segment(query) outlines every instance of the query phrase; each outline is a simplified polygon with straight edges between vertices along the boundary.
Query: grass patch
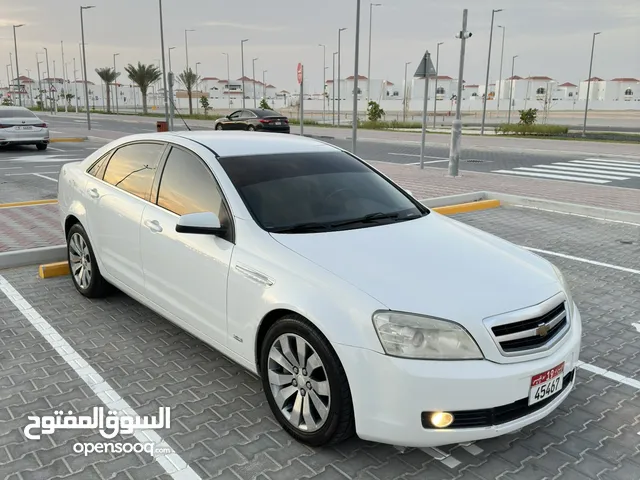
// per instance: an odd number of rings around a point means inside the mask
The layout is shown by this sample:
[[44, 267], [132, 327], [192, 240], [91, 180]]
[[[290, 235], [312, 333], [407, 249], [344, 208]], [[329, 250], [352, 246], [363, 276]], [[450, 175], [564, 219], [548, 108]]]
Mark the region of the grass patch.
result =
[[497, 134], [503, 134], [527, 135], [534, 136], [554, 136], [565, 135], [569, 132], [569, 127], [560, 125], [535, 125], [513, 124], [502, 124], [494, 128]]

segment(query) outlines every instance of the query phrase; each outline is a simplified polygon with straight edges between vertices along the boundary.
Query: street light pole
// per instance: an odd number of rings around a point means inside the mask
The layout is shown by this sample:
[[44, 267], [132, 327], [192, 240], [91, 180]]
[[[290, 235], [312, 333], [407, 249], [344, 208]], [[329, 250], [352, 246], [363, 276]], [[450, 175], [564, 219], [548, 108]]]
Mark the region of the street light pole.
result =
[[74, 93], [76, 108], [76, 112], [74, 113], [78, 113], [78, 104], [77, 83], [77, 79], [76, 60], [74, 56], [73, 60], [74, 76]]
[[407, 82], [407, 67], [413, 62], [405, 62], [404, 75], [404, 83], [403, 104], [403, 122], [406, 122], [406, 113], [408, 105], [407, 102], [408, 93]]
[[369, 26], [369, 33], [368, 56], [368, 61], [367, 84], [367, 102], [371, 100], [370, 92], [371, 72], [371, 63], [372, 41], [372, 15], [373, 7], [382, 6], [382, 4], [378, 3], [370, 3], [369, 21], [370, 19]]
[[317, 45], [324, 48], [323, 49], [323, 75], [322, 92], [323, 112], [322, 116], [323, 122], [324, 125], [325, 121], [325, 97], [326, 73], [326, 45], [322, 44]]
[[257, 57], [252, 59], [252, 72], [253, 94], [254, 108], [256, 108], [257, 107], [256, 102], [256, 93], [255, 84], [256, 80], [255, 73], [255, 61], [259, 59]]
[[340, 89], [341, 91], [341, 32], [347, 29], [345, 28], [340, 28], [338, 31], [338, 46], [337, 69], [338, 92], [337, 115], [337, 121], [338, 127], [340, 124], [340, 114], [341, 94]]
[[595, 32], [593, 35], [590, 61], [589, 74], [587, 82], [587, 89], [585, 109], [583, 129], [582, 136], [584, 139], [586, 136], [586, 129], [588, 110], [590, 91], [590, 87], [591, 81], [593, 60], [595, 45], [596, 36], [602, 32]]
[[20, 75], [19, 70], [18, 55], [16, 35], [16, 29], [25, 25], [23, 23], [18, 25], [13, 25], [14, 42], [16, 69], [17, 87], [18, 91], [19, 105], [22, 106], [22, 100], [20, 86]]
[[336, 93], [335, 89], [336, 85], [336, 56], [338, 55], [338, 51], [333, 53], [332, 74], [332, 78], [333, 76], [332, 83], [332, 125], [335, 125], [336, 107]]
[[[45, 51], [46, 64], [48, 81], [48, 96], [51, 95], [51, 87], [52, 87], [51, 83], [51, 79], [49, 71], [48, 51], [46, 47], [43, 47]], [[53, 101], [51, 99], [50, 103], [51, 111], [53, 114]]]
[[68, 93], [67, 90], [66, 86], [68, 82], [68, 73], [66, 69], [66, 64], [64, 61], [64, 50], [63, 41], [61, 41], [61, 51], [63, 67], [63, 84], [65, 85], [63, 103], [64, 101], [65, 109], [65, 113], [68, 113], [68, 102], [66, 97]]
[[44, 98], [42, 95], [42, 86], [41, 82], [40, 65], [43, 62], [39, 60], [39, 52], [36, 52], [37, 71], [38, 77], [38, 93], [40, 97], [40, 101], [42, 102], [42, 110], [44, 111], [45, 106], [44, 102]]
[[[489, 48], [487, 66], [485, 88], [483, 106], [483, 111], [481, 127], [481, 135], [484, 135], [485, 126], [486, 110], [487, 103], [488, 97], [490, 65], [492, 43], [492, 39], [494, 20], [495, 13], [501, 12], [503, 9], [492, 10], [490, 33]], [[463, 79], [459, 79], [460, 83]]]
[[268, 70], [264, 70], [262, 71], [263, 87], [263, 97], [265, 100], [266, 102], [267, 94], [267, 83], [266, 85], [265, 75]]
[[230, 76], [229, 59], [229, 55], [228, 53], [224, 53], [222, 54], [226, 56], [227, 68], [227, 90], [228, 104], [228, 108], [231, 109], [230, 85]]
[[88, 130], [91, 130], [91, 125], [90, 116], [88, 88], [88, 82], [86, 62], [86, 54], [84, 33], [83, 18], [83, 10], [85, 9], [96, 8], [93, 6], [81, 6], [80, 9], [81, 29], [82, 45], [82, 59], [85, 85], [84, 86], [86, 107], [87, 121], [87, 126]]
[[31, 100], [31, 105], [33, 108], [33, 104], [32, 85], [32, 80], [30, 77], [30, 69], [24, 69], [26, 70], [28, 79], [30, 80], [29, 85], [29, 96]]
[[245, 39], [241, 40], [241, 67], [242, 79], [241, 77], [242, 85], [242, 107], [244, 110], [245, 106], [245, 84], [244, 63], [244, 43], [248, 41], [248, 39]]
[[436, 69], [435, 82], [434, 93], [435, 91], [434, 100], [433, 126], [435, 130], [436, 127], [437, 102], [438, 88], [439, 63], [439, 48], [444, 42], [437, 43]]
[[120, 53], [117, 53], [113, 54], [113, 66], [115, 78], [114, 81], [115, 98], [116, 108], [116, 113], [117, 115], [119, 113], [118, 96], [117, 71], [116, 68], [116, 58], [119, 54]]
[[173, 46], [175, 47], [169, 47], [168, 50], [168, 64], [169, 72], [172, 72], [171, 59], [171, 50], [175, 49], [177, 47]]
[[504, 53], [505, 39], [506, 27], [504, 26], [498, 25], [498, 28], [502, 28], [503, 31], [502, 38], [501, 59], [500, 62], [499, 85], [499, 89], [496, 89], [498, 93], [497, 100], [497, 110], [499, 115], [500, 107], [500, 100], [503, 93], [502, 86], [503, 61]]
[[512, 105], [513, 98], [514, 72], [515, 59], [519, 56], [517, 55], [516, 55], [512, 57], [512, 65], [510, 86], [509, 93], [509, 104], [508, 123], [510, 124]]
[[186, 65], [186, 71], [190, 70], [189, 69], [188, 47], [188, 40], [187, 33], [195, 31], [194, 29], [185, 29], [185, 45]]
[[352, 153], [356, 155], [357, 141], [358, 115], [358, 86], [359, 74], [358, 70], [359, 66], [360, 28], [361, 6], [361, 0], [357, 0], [356, 15], [355, 44], [354, 75], [353, 100], [352, 138]]
[[461, 126], [462, 128], [461, 113], [462, 95], [464, 72], [464, 66], [466, 43], [467, 38], [471, 37], [471, 33], [467, 31], [467, 22], [468, 10], [464, 8], [463, 13], [462, 28], [456, 37], [461, 39], [460, 61], [459, 68], [456, 103], [456, 115], [455, 119], [452, 123], [450, 153], [448, 168], [448, 175], [453, 177], [458, 176], [461, 136]]

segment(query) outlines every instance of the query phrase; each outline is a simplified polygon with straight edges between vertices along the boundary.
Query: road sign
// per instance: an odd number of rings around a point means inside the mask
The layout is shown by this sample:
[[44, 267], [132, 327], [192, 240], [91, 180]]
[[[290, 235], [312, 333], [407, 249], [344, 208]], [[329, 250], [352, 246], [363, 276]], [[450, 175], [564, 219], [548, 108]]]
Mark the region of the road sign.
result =
[[436, 72], [435, 68], [432, 62], [428, 50], [423, 56], [421, 61], [413, 77], [422, 78], [429, 76], [435, 76]]
[[302, 84], [303, 78], [303, 67], [301, 63], [298, 63], [297, 68], [297, 78], [298, 84]]

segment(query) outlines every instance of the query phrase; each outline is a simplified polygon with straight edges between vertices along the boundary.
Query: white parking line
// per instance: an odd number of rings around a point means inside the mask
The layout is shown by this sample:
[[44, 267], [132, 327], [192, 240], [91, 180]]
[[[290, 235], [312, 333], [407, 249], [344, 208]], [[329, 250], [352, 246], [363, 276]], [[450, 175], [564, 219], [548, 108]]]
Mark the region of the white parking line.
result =
[[[449, 160], [447, 159], [445, 160], [441, 160], [425, 161], [422, 163], [427, 164], [431, 164], [449, 162]], [[420, 162], [416, 162], [414, 163], [410, 163], [406, 165], [420, 165]]]
[[640, 323], [632, 323], [632, 326], [637, 329], [638, 332], [640, 332]]
[[52, 147], [48, 147], [49, 151], [50, 150], [61, 152], [64, 152], [64, 150], [62, 149]]
[[[419, 154], [415, 154], [397, 153], [388, 153], [388, 155], [401, 156], [418, 157], [419, 159], [420, 155]], [[448, 161], [448, 158], [444, 157], [431, 156], [425, 155], [424, 158], [430, 158], [435, 159], [444, 160]]]
[[42, 178], [58, 183], [58, 180], [47, 176], [42, 174], [36, 173], [32, 173], [32, 175]]
[[640, 381], [630, 378], [621, 375], [611, 371], [598, 367], [594, 365], [585, 363], [581, 361], [577, 361], [577, 366], [585, 370], [592, 372], [610, 379], [611, 380], [639, 389], [640, 389]]
[[524, 246], [520, 246], [523, 248], [535, 252], [568, 259], [603, 267], [609, 268], [625, 272], [640, 275], [640, 270], [615, 265], [596, 261], [583, 258], [555, 252]]
[[[101, 400], [109, 410], [114, 410], [130, 416], [138, 416], [126, 401], [120, 397], [117, 393], [63, 338], [21, 295], [4, 277], [0, 275], [0, 289], [10, 301], [66, 362]], [[173, 478], [177, 480], [201, 480], [200, 476], [176, 453], [162, 454], [158, 453], [152, 458]], [[160, 447], [173, 450], [154, 430], [136, 430], [134, 436], [141, 443], [152, 442], [156, 448]]]
[[15, 169], [21, 169], [24, 167], [0, 167], [0, 170]]
[[469, 453], [475, 456], [476, 456], [482, 453], [483, 451], [484, 450], [473, 443], [468, 443], [466, 444], [461, 444], [461, 447]]
[[426, 453], [450, 468], [455, 468], [462, 463], [454, 457], [442, 451], [435, 447], [426, 447], [419, 449], [425, 453]]

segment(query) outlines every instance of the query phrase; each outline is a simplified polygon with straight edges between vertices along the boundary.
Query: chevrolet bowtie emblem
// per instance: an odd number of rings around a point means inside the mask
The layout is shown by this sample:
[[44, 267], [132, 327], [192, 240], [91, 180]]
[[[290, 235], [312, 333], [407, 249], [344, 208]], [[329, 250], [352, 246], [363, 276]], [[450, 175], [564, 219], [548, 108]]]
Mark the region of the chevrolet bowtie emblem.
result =
[[535, 332], [537, 336], [544, 337], [548, 334], [550, 329], [548, 325], [540, 325], [536, 330], [536, 332]]

